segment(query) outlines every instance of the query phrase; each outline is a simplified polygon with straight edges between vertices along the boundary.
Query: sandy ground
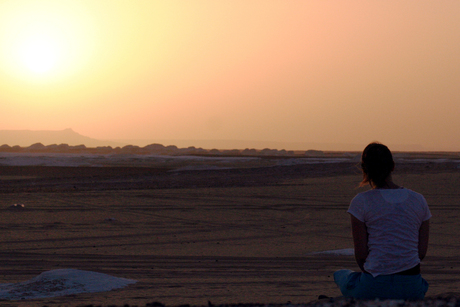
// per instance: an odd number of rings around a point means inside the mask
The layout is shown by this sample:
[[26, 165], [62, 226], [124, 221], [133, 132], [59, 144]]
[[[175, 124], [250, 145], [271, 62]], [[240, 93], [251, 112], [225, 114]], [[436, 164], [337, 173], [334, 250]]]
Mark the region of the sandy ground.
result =
[[[206, 171], [170, 172], [166, 169], [143, 167], [72, 168], [68, 167], [0, 167], [0, 243], [0, 279], [3, 284], [28, 280], [44, 271], [61, 268], [73, 268], [100, 272], [139, 281], [123, 289], [101, 293], [85, 294], [29, 301], [1, 301], [0, 306], [60, 306], [128, 304], [141, 306], [156, 301], [169, 305], [191, 304], [196, 305], [250, 303], [305, 303], [315, 300], [319, 294], [340, 296], [331, 276], [336, 269], [345, 268], [357, 269], [352, 256], [322, 255], [314, 252], [352, 248], [347, 206], [352, 197], [363, 189], [356, 188], [361, 178], [353, 162], [321, 164]], [[424, 194], [428, 201], [433, 215], [429, 253], [422, 266], [423, 274], [430, 284], [429, 297], [451, 293], [460, 295], [460, 184], [460, 170], [456, 162], [398, 164], [394, 178], [397, 183]], [[12, 204], [24, 204], [26, 209], [11, 209]]]

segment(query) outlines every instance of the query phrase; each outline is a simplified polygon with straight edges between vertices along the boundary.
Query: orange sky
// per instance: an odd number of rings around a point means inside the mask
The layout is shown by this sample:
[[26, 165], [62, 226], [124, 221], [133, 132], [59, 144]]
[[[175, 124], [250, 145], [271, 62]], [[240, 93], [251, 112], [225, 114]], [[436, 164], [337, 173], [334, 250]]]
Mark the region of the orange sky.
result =
[[100, 139], [142, 139], [243, 140], [366, 144], [374, 139], [389, 144], [419, 144], [430, 150], [460, 150], [460, 1], [406, 1], [244, 0], [222, 1], [208, 0], [180, 1], [126, 0], [30, 1], [0, 1], [0, 130], [57, 130], [71, 128], [81, 134]]

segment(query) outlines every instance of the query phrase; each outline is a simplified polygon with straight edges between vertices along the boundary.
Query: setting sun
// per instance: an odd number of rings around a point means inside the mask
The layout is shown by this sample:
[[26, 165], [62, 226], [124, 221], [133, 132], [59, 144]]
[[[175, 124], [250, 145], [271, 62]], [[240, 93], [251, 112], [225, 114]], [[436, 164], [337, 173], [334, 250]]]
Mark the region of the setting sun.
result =
[[57, 40], [48, 34], [44, 33], [32, 33], [30, 36], [23, 38], [18, 47], [18, 59], [24, 67], [34, 73], [40, 74], [44, 74], [56, 68], [61, 58], [62, 48]]
[[3, 66], [8, 74], [16, 79], [27, 81], [35, 81], [46, 82], [60, 80], [78, 70], [91, 55], [92, 37], [90, 33], [93, 27], [87, 14], [81, 8], [77, 2], [69, 2], [63, 3], [56, 1], [31, 1], [17, 2], [13, 1], [4, 6], [0, 23], [0, 38], [2, 42], [0, 49], [0, 61], [4, 61]]

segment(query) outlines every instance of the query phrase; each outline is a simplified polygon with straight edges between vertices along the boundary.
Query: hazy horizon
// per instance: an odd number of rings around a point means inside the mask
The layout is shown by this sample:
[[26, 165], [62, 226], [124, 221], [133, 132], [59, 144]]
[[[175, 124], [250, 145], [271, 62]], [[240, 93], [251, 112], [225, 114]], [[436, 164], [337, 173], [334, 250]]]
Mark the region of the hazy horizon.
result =
[[[361, 151], [366, 144], [324, 143], [300, 142], [291, 142], [260, 140], [226, 140], [220, 139], [208, 140], [198, 139], [194, 140], [166, 139], [97, 139], [79, 133], [70, 128], [62, 130], [0, 130], [0, 145], [28, 147], [35, 144], [40, 143], [46, 146], [53, 145], [66, 144], [71, 146], [80, 145], [84, 145], [87, 147], [98, 147], [102, 146], [121, 147], [129, 145], [143, 147], [152, 144], [161, 144], [165, 146], [173, 145], [179, 148], [186, 148], [191, 147], [209, 149], [220, 149], [224, 150], [239, 149], [256, 149], [260, 150], [265, 148], [281, 150], [290, 150], [305, 151], [309, 150], [332, 151]], [[418, 144], [388, 144], [393, 151], [409, 151], [413, 152], [434, 151], [443, 151], [432, 148], [426, 148]]]
[[290, 144], [346, 144], [361, 147], [372, 141], [379, 141], [390, 146], [414, 146], [439, 151], [460, 151], [460, 56], [460, 2], [453, 0], [441, 1], [376, 1], [372, 0], [332, 1], [313, 1], [237, 0], [229, 2], [208, 0], [179, 1], [41, 0], [0, 1], [0, 85], [1, 113], [0, 130], [61, 130], [70, 127], [82, 135], [101, 140], [230, 140]]

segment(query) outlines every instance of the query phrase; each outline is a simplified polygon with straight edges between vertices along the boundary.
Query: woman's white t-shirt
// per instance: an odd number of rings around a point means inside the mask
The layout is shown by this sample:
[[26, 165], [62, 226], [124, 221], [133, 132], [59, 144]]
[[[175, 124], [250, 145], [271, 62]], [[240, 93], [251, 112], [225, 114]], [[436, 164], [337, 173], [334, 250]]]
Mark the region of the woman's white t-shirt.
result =
[[424, 197], [420, 194], [405, 188], [398, 189], [374, 189], [360, 193], [353, 199], [347, 212], [366, 224], [368, 235], [368, 243], [369, 253], [364, 266], [365, 270], [374, 276], [392, 274], [413, 268], [420, 263], [418, 252], [419, 230], [422, 222], [431, 218], [431, 214], [426, 201]]

